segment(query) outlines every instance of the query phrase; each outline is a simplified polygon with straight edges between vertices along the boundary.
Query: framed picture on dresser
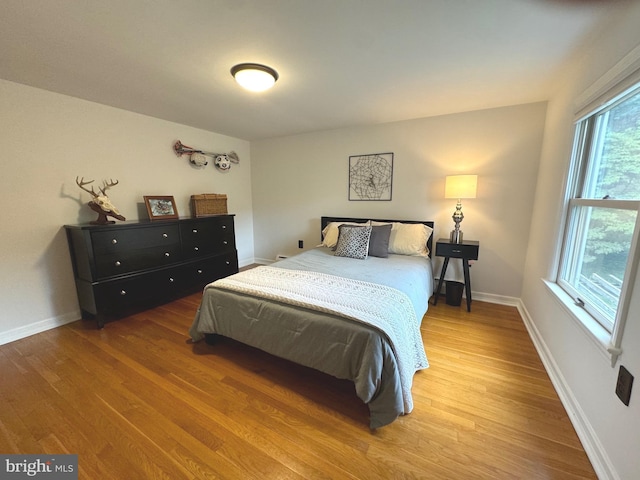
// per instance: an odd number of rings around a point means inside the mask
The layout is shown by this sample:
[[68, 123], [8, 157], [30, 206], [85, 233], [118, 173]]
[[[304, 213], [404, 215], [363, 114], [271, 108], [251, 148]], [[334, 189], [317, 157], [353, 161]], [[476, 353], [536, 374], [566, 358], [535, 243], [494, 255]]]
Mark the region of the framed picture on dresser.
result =
[[178, 219], [179, 217], [175, 201], [173, 196], [144, 196], [145, 203], [150, 220], [161, 220]]

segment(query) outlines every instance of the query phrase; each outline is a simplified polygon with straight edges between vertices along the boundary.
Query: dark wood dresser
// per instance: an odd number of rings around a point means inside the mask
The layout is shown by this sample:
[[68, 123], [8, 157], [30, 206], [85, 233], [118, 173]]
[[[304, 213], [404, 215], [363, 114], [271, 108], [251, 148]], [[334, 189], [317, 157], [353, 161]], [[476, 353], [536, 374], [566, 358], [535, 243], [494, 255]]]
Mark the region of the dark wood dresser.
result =
[[83, 318], [95, 318], [99, 328], [103, 327], [106, 319], [123, 315], [166, 302], [202, 289], [205, 285], [215, 280], [238, 272], [238, 266], [233, 215], [218, 215], [210, 217], [160, 221], [125, 222], [108, 225], [65, 225], [72, 260], [78, 297]]

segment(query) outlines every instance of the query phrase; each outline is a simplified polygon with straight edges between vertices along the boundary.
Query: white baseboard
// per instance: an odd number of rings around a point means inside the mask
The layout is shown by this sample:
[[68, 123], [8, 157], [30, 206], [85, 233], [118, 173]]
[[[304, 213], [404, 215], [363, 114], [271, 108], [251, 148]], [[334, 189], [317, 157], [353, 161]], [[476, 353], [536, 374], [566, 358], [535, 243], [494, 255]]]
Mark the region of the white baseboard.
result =
[[65, 314], [36, 322], [9, 330], [5, 332], [0, 332], [0, 346], [44, 331], [46, 331], [81, 319], [81, 314], [79, 310]]
[[275, 262], [275, 259], [255, 258], [253, 263], [254, 263], [262, 265], [270, 265], [270, 264]]
[[251, 264], [256, 263], [253, 257], [249, 257], [251, 258], [238, 259], [238, 264], [239, 268], [242, 268]]
[[519, 298], [506, 296], [483, 293], [475, 292], [472, 291], [472, 296], [473, 300], [483, 301], [485, 302], [517, 307], [521, 302]]
[[621, 480], [579, 403], [573, 394], [540, 333], [521, 300], [519, 300], [517, 307], [529, 334], [557, 393], [566, 410], [587, 455], [597, 475], [600, 480]]

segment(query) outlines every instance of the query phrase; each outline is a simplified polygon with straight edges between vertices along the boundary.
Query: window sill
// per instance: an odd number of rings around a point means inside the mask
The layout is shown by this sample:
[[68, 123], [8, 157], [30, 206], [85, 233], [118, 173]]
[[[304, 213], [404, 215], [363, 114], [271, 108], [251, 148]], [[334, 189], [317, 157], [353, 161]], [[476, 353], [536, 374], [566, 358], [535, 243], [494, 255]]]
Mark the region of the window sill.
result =
[[556, 283], [543, 279], [542, 281], [553, 296], [585, 334], [590, 341], [595, 345], [600, 353], [611, 363], [614, 357], [608, 349], [611, 343], [611, 334], [603, 327], [588, 313], [582, 308], [576, 305], [572, 297], [570, 296], [560, 287]]

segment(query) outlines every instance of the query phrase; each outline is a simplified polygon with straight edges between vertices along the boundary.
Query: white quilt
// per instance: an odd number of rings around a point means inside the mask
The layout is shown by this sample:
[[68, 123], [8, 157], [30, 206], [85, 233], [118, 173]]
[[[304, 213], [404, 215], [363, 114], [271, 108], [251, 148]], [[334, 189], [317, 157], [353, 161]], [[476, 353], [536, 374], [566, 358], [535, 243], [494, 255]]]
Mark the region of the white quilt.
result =
[[410, 299], [405, 293], [388, 286], [321, 273], [262, 266], [215, 281], [211, 286], [256, 296], [280, 302], [338, 315], [373, 326], [386, 335], [394, 352], [400, 375], [405, 413], [411, 412], [413, 408], [411, 389], [415, 372], [429, 367], [420, 332], [420, 322], [416, 315]]

